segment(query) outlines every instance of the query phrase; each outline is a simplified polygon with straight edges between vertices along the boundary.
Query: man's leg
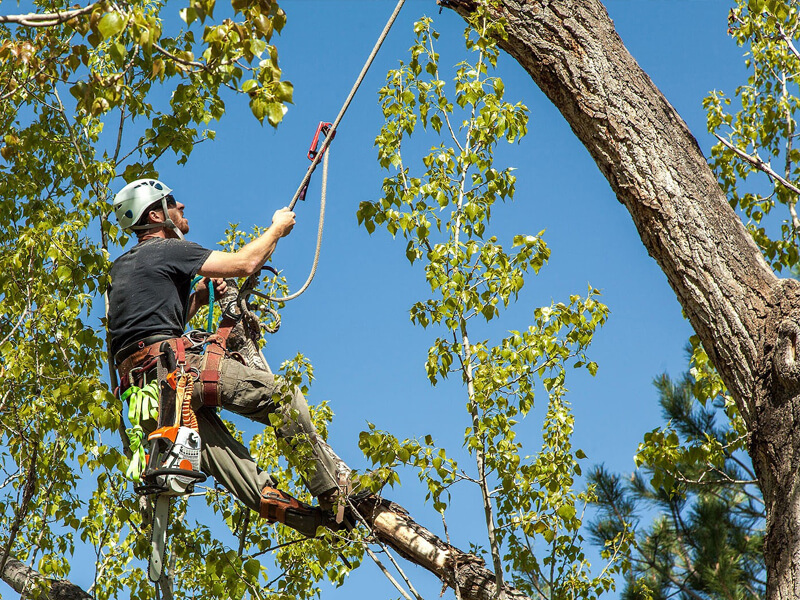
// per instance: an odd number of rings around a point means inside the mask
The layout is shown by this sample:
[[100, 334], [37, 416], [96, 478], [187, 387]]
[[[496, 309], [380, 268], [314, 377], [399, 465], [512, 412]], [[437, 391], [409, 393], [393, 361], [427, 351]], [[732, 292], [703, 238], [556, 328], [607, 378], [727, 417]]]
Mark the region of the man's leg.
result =
[[[271, 424], [269, 417], [272, 413], [280, 415], [283, 422], [277, 429], [277, 434], [289, 440], [296, 448], [305, 443], [309, 444], [314, 464], [308, 466], [309, 478], [305, 483], [313, 496], [330, 496], [339, 489], [340, 479], [346, 480], [349, 472], [346, 466], [318, 434], [311, 420], [306, 400], [297, 388], [284, 390], [274, 376], [262, 371], [250, 368], [230, 358], [223, 358], [220, 364], [219, 392], [222, 407], [264, 424]], [[192, 405], [197, 406], [199, 399], [196, 393]], [[281, 399], [284, 394], [289, 398]]]
[[271, 522], [282, 522], [309, 537], [315, 536], [317, 527], [324, 525], [326, 521], [325, 516], [321, 511], [297, 500], [288, 494], [276, 489], [274, 481], [266, 472], [259, 468], [246, 448], [233, 437], [214, 409], [205, 407], [196, 411], [199, 432], [202, 446], [201, 457], [201, 469], [250, 508]]

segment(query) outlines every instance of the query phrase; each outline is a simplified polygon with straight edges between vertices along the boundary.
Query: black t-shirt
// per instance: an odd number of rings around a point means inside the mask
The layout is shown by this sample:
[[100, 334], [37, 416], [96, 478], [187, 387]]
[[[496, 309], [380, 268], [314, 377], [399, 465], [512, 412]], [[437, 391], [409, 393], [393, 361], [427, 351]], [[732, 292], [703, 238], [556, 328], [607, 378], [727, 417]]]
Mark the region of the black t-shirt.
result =
[[139, 244], [116, 260], [110, 270], [108, 329], [111, 336], [111, 348], [112, 356], [125, 346], [153, 335], [168, 335], [174, 338], [182, 335], [186, 323], [192, 279], [212, 252], [193, 242], [177, 239], [151, 238]]

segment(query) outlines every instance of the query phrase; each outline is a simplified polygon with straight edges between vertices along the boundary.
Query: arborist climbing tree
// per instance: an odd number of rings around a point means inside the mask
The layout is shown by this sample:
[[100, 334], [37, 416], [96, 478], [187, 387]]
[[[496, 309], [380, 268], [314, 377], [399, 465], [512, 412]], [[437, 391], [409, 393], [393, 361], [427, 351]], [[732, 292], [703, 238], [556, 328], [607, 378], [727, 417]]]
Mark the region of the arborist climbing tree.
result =
[[[348, 477], [348, 469], [316, 432], [304, 397], [296, 388], [284, 393], [280, 382], [271, 374], [248, 367], [225, 349], [228, 327], [224, 326], [212, 337], [182, 336], [186, 323], [208, 297], [210, 284], [220, 296], [227, 290], [224, 278], [247, 277], [259, 272], [281, 238], [291, 233], [296, 215], [287, 208], [276, 211], [267, 232], [235, 252], [212, 251], [185, 239], [189, 226], [184, 204], [176, 201], [170, 188], [155, 179], [142, 179], [128, 184], [115, 196], [114, 211], [121, 226], [137, 234], [138, 244], [115, 261], [111, 271], [108, 324], [113, 354], [123, 392], [131, 386], [142, 387], [157, 376], [156, 367], [166, 341], [172, 353], [185, 355], [185, 367], [196, 379], [191, 399], [202, 444], [202, 469], [263, 518], [284, 523], [310, 536], [333, 515], [332, 510]], [[320, 503], [313, 508], [274, 488], [276, 483], [260, 469], [243, 445], [235, 440], [216, 413], [219, 406], [269, 426], [271, 414], [280, 414], [279, 434], [293, 441], [294, 445], [309, 444], [315, 464], [309, 465], [307, 487]], [[205, 278], [190, 295], [192, 279], [199, 274]], [[145, 431], [153, 429], [154, 423], [145, 423]]]
[[[126, 230], [138, 225], [141, 241], [118, 261], [111, 275], [112, 362], [117, 358], [124, 389], [139, 388], [145, 400], [134, 415], [143, 432], [170, 425], [164, 394], [176, 396], [173, 424], [197, 429], [204, 441], [200, 464], [178, 462], [171, 470], [191, 472], [197, 467], [228, 483], [249, 508], [273, 520], [296, 520], [295, 527], [310, 533], [320, 521], [328, 522], [333, 512], [296, 504], [260, 471], [247, 450], [227, 437], [226, 470], [212, 460], [221, 445], [215, 443], [213, 426], [218, 408], [241, 409], [238, 389], [226, 394], [226, 368], [251, 374], [230, 355], [224, 326], [214, 338], [182, 337], [184, 323], [212, 288], [225, 295], [224, 284], [205, 281], [192, 297], [190, 283], [195, 273], [212, 280], [228, 273], [249, 273], [240, 251], [227, 256], [241, 269], [204, 268], [217, 254], [180, 239], [189, 225], [167, 187], [155, 180], [155, 161], [170, 147], [184, 160], [209, 120], [220, 117], [224, 108], [216, 92], [222, 84], [247, 94], [254, 114], [274, 125], [280, 121], [282, 103], [291, 99], [291, 85], [279, 80], [276, 53], [262, 51], [273, 29], [280, 30], [284, 17], [274, 2], [233, 3], [234, 19], [211, 27], [210, 4], [196, 3], [181, 13], [188, 28], [205, 24], [213, 35], [201, 36], [187, 29], [173, 40], [162, 30], [156, 6], [98, 4], [49, 14], [0, 16], [0, 24], [54, 33], [0, 44], [0, 81], [9, 82], [2, 95], [13, 113], [26, 114], [19, 106], [36, 100], [41, 122], [24, 130], [9, 116], [1, 155], [13, 166], [1, 186], [6, 207], [22, 206], [12, 219], [15, 225], [46, 208], [47, 221], [36, 219], [37, 231], [55, 232], [53, 243], [86, 227], [92, 216], [102, 221], [104, 235], [118, 241], [118, 229], [105, 220], [114, 176], [138, 183], [119, 195], [120, 222]], [[16, 435], [10, 448], [21, 475], [14, 485], [21, 493], [0, 561], [0, 574], [20, 592], [30, 581], [8, 573], [30, 573], [41, 553], [48, 553], [46, 573], [56, 582], [69, 575], [68, 559], [55, 559], [64, 538], [48, 529], [53, 522], [76, 531], [103, 557], [90, 594], [99, 597], [143, 597], [139, 567], [128, 568], [132, 558], [141, 558], [142, 519], [120, 479], [120, 452], [101, 443], [100, 435], [116, 429], [119, 405], [96, 380], [101, 349], [90, 328], [79, 322], [85, 308], [68, 284], [77, 281], [91, 292], [105, 288], [105, 258], [92, 251], [64, 255], [61, 244], [48, 251], [42, 272], [12, 279], [18, 297], [27, 299], [6, 337], [23, 346], [28, 343], [27, 323], [53, 313], [70, 322], [68, 334], [45, 332], [43, 337], [54, 342], [48, 355], [37, 338], [26, 354], [18, 347], [1, 358], [13, 386], [31, 371], [32, 385], [16, 386], [9, 397], [22, 412], [30, 406], [52, 418], [11, 423], [15, 434], [31, 422], [40, 436]], [[289, 544], [266, 545], [263, 525], [248, 522], [251, 511], [227, 510], [233, 503], [229, 496], [209, 489], [206, 497], [239, 538], [239, 551], [222, 574], [205, 568], [235, 553], [197, 523], [184, 526], [187, 541], [178, 560], [183, 587], [197, 585], [194, 594], [205, 594], [224, 584], [225, 597], [240, 597], [260, 579], [259, 558], [277, 547], [278, 563]], [[369, 500], [349, 499], [369, 526], [370, 544], [385, 543], [430, 571], [464, 598], [494, 598], [499, 578], [485, 568], [479, 557], [461, 553], [412, 521], [404, 510], [373, 497]], [[262, 422], [269, 420], [289, 441], [292, 455], [309, 457], [307, 484], [328, 500], [324, 483], [317, 486], [321, 466], [336, 458], [303, 425], [303, 414], [263, 402], [263, 397], [240, 410]], [[306, 540], [290, 548], [314, 563], [313, 577], [289, 576], [279, 580], [278, 586], [304, 585], [306, 595], [323, 569], [340, 581], [342, 569], [328, 561], [329, 550], [315, 552], [323, 543]], [[143, 277], [146, 285], [162, 284], [161, 292], [138, 296], [146, 312], [130, 311], [127, 321], [114, 322], [118, 305], [132, 300], [140, 290], [135, 284], [125, 290], [118, 272], [128, 260], [131, 277]], [[143, 99], [152, 83], [182, 77], [166, 114], [158, 113]], [[117, 149], [104, 161], [94, 151], [106, 113], [119, 109]], [[18, 360], [18, 356], [47, 357], [47, 363], [64, 360], [71, 376], [67, 385], [52, 384], [40, 365]], [[126, 163], [124, 126], [145, 119], [151, 126], [131, 154], [142, 162]], [[91, 497], [76, 493], [72, 464], [88, 461], [87, 468], [99, 474]], [[19, 248], [20, 265], [48, 246], [11, 228], [8, 239]], [[271, 226], [261, 251], [268, 254], [288, 228], [283, 215]], [[37, 160], [51, 166], [55, 157], [71, 170], [56, 168], [52, 187], [43, 189]], [[158, 488], [165, 478], [147, 476], [150, 459], [140, 461], [142, 487]], [[61, 466], [49, 487], [29, 485], [44, 468], [54, 474], [53, 464]], [[56, 84], [76, 97], [76, 119], [62, 103]], [[345, 108], [326, 131], [326, 140], [314, 159], [324, 156]], [[74, 200], [66, 228], [53, 229], [65, 219], [59, 204], [63, 198]], [[96, 282], [74, 267], [83, 262], [102, 275]], [[291, 402], [306, 406], [295, 390], [275, 390]], [[227, 67], [254, 62], [260, 66], [246, 69], [244, 77]], [[255, 388], [275, 383], [275, 379], [259, 372]], [[182, 417], [186, 396], [198, 422]], [[33, 281], [48, 291], [31, 299]], [[195, 101], [202, 81], [202, 110]], [[79, 520], [85, 506], [94, 517]], [[60, 297], [45, 286], [57, 283]], [[234, 30], [225, 45], [216, 42]], [[194, 439], [187, 435], [187, 457]], [[156, 259], [136, 261], [148, 253]], [[57, 437], [51, 448], [42, 442]], [[41, 85], [41, 95], [28, 93]], [[299, 187], [304, 191], [310, 172]]]

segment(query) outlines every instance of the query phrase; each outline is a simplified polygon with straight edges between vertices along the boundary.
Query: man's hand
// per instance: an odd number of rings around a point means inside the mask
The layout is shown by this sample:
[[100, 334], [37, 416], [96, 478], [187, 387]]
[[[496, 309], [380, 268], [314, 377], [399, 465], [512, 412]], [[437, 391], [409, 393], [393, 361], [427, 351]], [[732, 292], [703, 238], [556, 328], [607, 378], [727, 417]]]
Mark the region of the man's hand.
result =
[[216, 278], [210, 279], [205, 277], [197, 283], [195, 287], [195, 295], [198, 305], [208, 304], [209, 294], [209, 290], [208, 285], [210, 280], [213, 284], [216, 299], [225, 294], [227, 290], [227, 284], [223, 278]]
[[288, 207], [277, 210], [274, 214], [272, 220], [272, 227], [276, 228], [276, 231], [280, 237], [286, 237], [291, 231], [295, 223], [295, 212], [290, 211]]

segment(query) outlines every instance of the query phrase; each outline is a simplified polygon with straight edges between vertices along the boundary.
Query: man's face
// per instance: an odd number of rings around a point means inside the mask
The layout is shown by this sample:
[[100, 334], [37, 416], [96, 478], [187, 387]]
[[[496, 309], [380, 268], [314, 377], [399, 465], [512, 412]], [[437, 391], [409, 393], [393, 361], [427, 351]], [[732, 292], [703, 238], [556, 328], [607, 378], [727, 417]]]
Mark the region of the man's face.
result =
[[177, 228], [185, 235], [189, 232], [189, 225], [188, 221], [184, 216], [185, 204], [175, 201], [172, 196], [168, 196], [167, 201], [167, 207], [170, 219], [174, 222]]

